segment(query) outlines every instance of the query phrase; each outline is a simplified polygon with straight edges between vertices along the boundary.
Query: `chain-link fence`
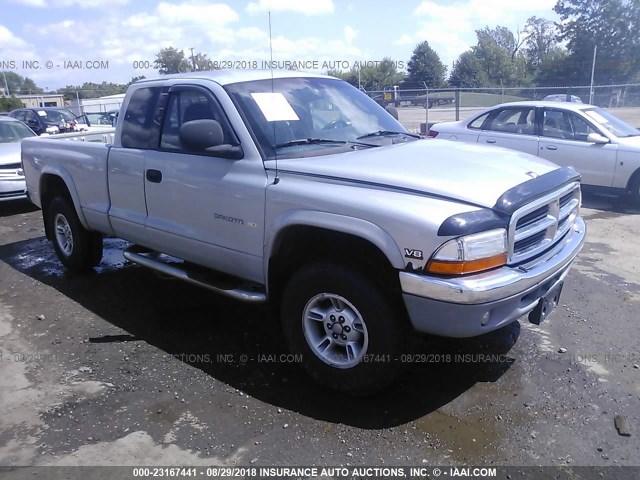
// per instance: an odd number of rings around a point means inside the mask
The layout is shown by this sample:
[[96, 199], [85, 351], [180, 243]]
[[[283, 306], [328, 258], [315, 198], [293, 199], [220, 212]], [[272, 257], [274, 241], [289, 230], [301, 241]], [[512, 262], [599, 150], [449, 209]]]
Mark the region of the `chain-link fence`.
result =
[[594, 86], [592, 92], [590, 86], [534, 87], [456, 88], [434, 89], [387, 89], [383, 91], [371, 91], [365, 92], [383, 106], [394, 106], [398, 108], [399, 119], [409, 131], [425, 133], [427, 126], [439, 122], [465, 119], [487, 108], [498, 104], [519, 101], [544, 100], [548, 97], [560, 101], [580, 101], [613, 110], [616, 115], [636, 127], [640, 127], [640, 84], [626, 84], [624, 85], [614, 85]]

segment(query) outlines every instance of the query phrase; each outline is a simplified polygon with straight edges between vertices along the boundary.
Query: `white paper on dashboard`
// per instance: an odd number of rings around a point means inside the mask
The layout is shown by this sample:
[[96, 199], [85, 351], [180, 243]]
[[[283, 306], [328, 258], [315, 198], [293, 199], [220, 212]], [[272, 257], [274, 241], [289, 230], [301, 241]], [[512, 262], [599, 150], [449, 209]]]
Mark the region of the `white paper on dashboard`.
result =
[[255, 101], [268, 122], [281, 121], [294, 121], [299, 120], [299, 118], [283, 94], [278, 92], [267, 92], [265, 93], [251, 93], [251, 95]]

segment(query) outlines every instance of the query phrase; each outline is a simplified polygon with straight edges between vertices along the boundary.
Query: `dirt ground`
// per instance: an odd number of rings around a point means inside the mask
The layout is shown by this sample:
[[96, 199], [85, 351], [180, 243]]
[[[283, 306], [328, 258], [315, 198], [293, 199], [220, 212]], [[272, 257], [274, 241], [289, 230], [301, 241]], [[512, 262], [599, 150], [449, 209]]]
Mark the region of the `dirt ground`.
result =
[[[522, 319], [504, 329], [476, 339], [454, 341], [422, 336], [414, 353], [423, 353], [407, 364], [403, 377], [391, 389], [374, 397], [350, 398], [319, 387], [285, 353], [281, 332], [269, 308], [243, 305], [178, 281], [164, 279], [123, 259], [120, 240], [108, 239], [102, 264], [91, 274], [73, 276], [65, 273], [43, 235], [41, 213], [26, 202], [0, 203], [0, 465], [310, 465], [460, 465], [638, 465], [640, 457], [640, 351], [638, 324], [640, 309], [640, 211], [615, 198], [585, 196], [583, 213], [589, 227], [586, 246], [568, 277], [558, 310], [539, 328]], [[632, 436], [618, 435], [613, 417], [626, 415]]]

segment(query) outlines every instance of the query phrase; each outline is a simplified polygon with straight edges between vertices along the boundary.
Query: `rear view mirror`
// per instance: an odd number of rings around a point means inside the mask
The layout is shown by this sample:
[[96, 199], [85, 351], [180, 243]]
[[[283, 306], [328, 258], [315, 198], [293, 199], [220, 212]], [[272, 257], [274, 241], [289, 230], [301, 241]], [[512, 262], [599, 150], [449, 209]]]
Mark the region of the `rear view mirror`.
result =
[[598, 133], [593, 132], [595, 133], [592, 133], [588, 134], [587, 139], [588, 142], [598, 144], [605, 144], [610, 143], [609, 139]]

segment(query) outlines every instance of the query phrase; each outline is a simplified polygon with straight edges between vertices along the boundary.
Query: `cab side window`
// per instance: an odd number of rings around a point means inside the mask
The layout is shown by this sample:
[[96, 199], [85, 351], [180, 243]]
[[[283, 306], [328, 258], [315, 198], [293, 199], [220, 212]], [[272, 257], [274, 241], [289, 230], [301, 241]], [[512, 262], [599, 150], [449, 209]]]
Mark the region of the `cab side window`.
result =
[[163, 124], [160, 145], [161, 149], [184, 150], [180, 140], [180, 128], [184, 123], [196, 120], [202, 120], [206, 119], [218, 121], [221, 125], [224, 137], [223, 143], [227, 144], [231, 143], [231, 136], [224, 117], [219, 106], [203, 92], [196, 90], [186, 90], [172, 93], [169, 99]]
[[506, 108], [493, 113], [485, 129], [493, 131], [507, 133], [524, 134], [531, 135], [535, 134], [535, 109], [531, 107], [523, 107], [521, 108]]

